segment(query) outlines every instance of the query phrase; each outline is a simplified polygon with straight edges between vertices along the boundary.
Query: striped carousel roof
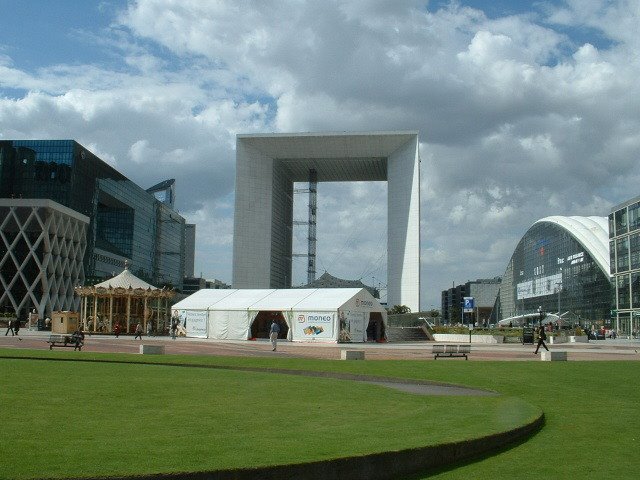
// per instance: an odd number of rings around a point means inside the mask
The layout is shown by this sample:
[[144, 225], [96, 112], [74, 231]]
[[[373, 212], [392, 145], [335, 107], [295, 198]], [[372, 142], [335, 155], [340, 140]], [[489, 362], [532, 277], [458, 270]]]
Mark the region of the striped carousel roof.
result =
[[140, 279], [130, 272], [128, 268], [128, 263], [125, 263], [124, 271], [112, 278], [97, 284], [93, 287], [100, 288], [115, 288], [157, 290], [158, 288]]
[[165, 298], [171, 298], [175, 295], [175, 291], [170, 288], [159, 288], [142, 280], [131, 273], [128, 267], [128, 262], [125, 262], [125, 268], [121, 273], [112, 278], [91, 286], [79, 286], [75, 288], [76, 293], [81, 296], [103, 296], [107, 295], [112, 296], [129, 296], [142, 297]]

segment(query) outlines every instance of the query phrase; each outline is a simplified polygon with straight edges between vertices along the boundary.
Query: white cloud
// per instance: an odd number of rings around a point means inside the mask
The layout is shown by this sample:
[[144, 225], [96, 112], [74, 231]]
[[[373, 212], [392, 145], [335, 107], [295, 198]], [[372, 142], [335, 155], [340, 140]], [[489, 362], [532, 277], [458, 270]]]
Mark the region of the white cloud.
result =
[[[72, 58], [64, 64], [42, 65], [28, 71], [2, 50], [0, 65], [0, 138], [75, 138], [144, 187], [166, 178], [177, 178], [178, 209], [198, 224], [197, 266], [209, 276], [230, 280], [235, 140], [236, 133], [283, 131], [419, 130], [422, 144], [423, 297], [426, 304], [439, 304], [440, 291], [455, 282], [501, 274], [518, 239], [535, 220], [548, 215], [606, 215], [610, 206], [636, 194], [640, 173], [640, 84], [639, 40], [640, 8], [634, 1], [574, 0], [540, 3], [529, 14], [494, 16], [455, 3], [435, 11], [418, 0], [337, 2], [331, 1], [202, 2], [197, 0], [140, 0], [130, 3], [106, 30], [82, 38], [107, 52], [112, 63], [79, 64]], [[386, 190], [378, 185], [322, 186], [318, 223], [318, 262], [338, 276], [384, 278], [379, 251], [386, 249]], [[306, 249], [304, 235], [299, 233], [298, 246]]]

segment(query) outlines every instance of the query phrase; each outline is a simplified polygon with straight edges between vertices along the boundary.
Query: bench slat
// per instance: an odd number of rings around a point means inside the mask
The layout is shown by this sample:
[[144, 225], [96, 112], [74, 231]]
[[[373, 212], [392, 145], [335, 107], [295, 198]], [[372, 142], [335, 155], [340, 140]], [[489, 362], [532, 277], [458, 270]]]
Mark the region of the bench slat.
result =
[[458, 346], [456, 345], [446, 345], [445, 348], [445, 353], [450, 354], [457, 353], [458, 349]]
[[432, 354], [434, 354], [434, 359], [441, 357], [463, 357], [468, 360], [468, 354], [470, 354], [471, 344], [463, 344], [461, 345], [432, 345]]

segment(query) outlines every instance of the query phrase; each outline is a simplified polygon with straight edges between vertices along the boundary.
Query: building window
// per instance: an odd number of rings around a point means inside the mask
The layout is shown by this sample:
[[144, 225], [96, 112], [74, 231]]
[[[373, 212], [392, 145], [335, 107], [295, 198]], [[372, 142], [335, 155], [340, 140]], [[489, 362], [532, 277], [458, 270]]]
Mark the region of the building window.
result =
[[617, 285], [618, 309], [630, 309], [630, 290], [629, 275], [621, 275], [617, 277]]
[[612, 238], [615, 236], [615, 226], [614, 215], [615, 214], [611, 213], [608, 218], [609, 224], [609, 237]]
[[618, 236], [627, 233], [628, 221], [627, 213], [627, 209], [625, 208], [615, 212], [615, 216], [616, 236]]
[[612, 275], [616, 273], [615, 251], [615, 242], [616, 241], [612, 240], [609, 242], [610, 262], [610, 267], [611, 273]]
[[631, 267], [632, 270], [639, 269], [640, 267], [640, 233], [636, 233], [629, 236], [630, 253]]
[[629, 231], [633, 231], [639, 229], [640, 229], [640, 202], [634, 204], [629, 207]]
[[632, 301], [631, 308], [637, 309], [640, 308], [640, 271], [635, 273], [631, 274], [631, 291]]
[[616, 240], [617, 266], [617, 271], [620, 272], [629, 271], [629, 236], [621, 239]]

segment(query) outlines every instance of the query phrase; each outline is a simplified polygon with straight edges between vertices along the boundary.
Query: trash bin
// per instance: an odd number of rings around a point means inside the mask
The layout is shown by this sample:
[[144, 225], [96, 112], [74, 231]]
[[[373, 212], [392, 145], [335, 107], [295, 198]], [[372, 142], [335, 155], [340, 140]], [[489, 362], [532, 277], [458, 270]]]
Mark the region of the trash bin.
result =
[[38, 318], [37, 323], [37, 329], [38, 331], [42, 331], [45, 330], [45, 320], [42, 318]]
[[522, 344], [533, 344], [534, 342], [534, 329], [529, 327], [524, 327], [523, 329], [522, 340]]

